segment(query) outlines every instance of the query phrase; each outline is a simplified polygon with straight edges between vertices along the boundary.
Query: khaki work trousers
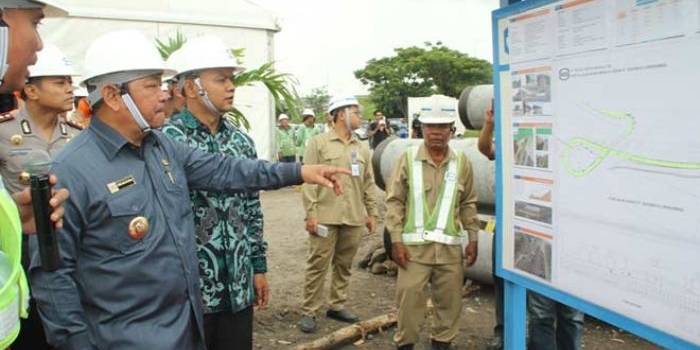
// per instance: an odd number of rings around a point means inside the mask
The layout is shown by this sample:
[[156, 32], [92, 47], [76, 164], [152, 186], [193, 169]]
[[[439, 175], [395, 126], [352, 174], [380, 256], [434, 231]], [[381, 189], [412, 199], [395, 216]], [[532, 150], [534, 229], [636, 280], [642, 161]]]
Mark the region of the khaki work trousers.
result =
[[347, 299], [347, 289], [351, 275], [351, 267], [353, 259], [357, 252], [362, 237], [365, 231], [365, 226], [331, 225], [327, 225], [329, 234], [326, 238], [309, 235], [309, 251], [306, 266], [302, 313], [308, 316], [314, 316], [323, 304], [322, 291], [327, 270], [331, 264], [332, 270], [330, 296], [330, 308], [337, 311], [342, 310]]
[[461, 291], [463, 283], [463, 263], [431, 265], [414, 262], [408, 262], [406, 269], [399, 268], [397, 283], [398, 324], [394, 339], [397, 345], [416, 344], [419, 337], [420, 326], [425, 318], [427, 298], [426, 288], [429, 281], [431, 285], [432, 299], [434, 307], [431, 339], [442, 342], [452, 342], [458, 334], [459, 328], [459, 320], [462, 309], [462, 298]]

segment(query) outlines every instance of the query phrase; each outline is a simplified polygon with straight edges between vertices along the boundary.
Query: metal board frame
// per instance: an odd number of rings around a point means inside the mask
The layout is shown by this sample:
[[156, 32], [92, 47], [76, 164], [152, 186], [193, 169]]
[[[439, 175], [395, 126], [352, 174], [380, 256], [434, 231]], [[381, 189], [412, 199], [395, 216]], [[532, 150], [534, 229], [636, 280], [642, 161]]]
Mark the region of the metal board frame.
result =
[[[526, 348], [526, 296], [528, 290], [536, 292], [561, 303], [570, 306], [596, 318], [644, 338], [660, 346], [672, 349], [700, 349], [700, 346], [691, 343], [645, 324], [642, 320], [635, 320], [597, 305], [587, 300], [581, 299], [542, 283], [536, 280], [514, 272], [504, 269], [502, 256], [503, 236], [503, 225], [497, 225], [496, 238], [496, 274], [504, 280], [505, 297], [504, 320], [505, 349], [520, 350]], [[502, 151], [501, 126], [501, 118], [500, 73], [510, 69], [508, 64], [501, 65], [499, 58], [500, 50], [498, 20], [526, 11], [551, 4], [563, 0], [509, 0], [510, 5], [492, 12], [493, 55], [494, 59], [493, 72], [495, 107], [496, 152], [500, 155]], [[503, 166], [502, 157], [496, 157], [496, 212], [497, 222], [503, 222]], [[503, 5], [505, 0], [500, 0]]]

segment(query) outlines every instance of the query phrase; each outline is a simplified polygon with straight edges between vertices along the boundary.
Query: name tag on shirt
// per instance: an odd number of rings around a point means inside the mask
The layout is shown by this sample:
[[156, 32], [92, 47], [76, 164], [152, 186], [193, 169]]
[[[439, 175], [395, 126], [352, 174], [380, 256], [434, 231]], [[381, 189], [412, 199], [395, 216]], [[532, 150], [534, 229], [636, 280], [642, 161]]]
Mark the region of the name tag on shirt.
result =
[[107, 187], [110, 193], [113, 194], [123, 189], [131, 186], [135, 184], [135, 180], [133, 176], [128, 176], [124, 178], [114, 182], [107, 184]]
[[360, 175], [360, 164], [351, 164], [351, 170], [352, 176], [359, 177]]
[[351, 170], [352, 176], [357, 177], [361, 176], [360, 175], [360, 165], [358, 161], [359, 156], [358, 155], [358, 151], [354, 148], [351, 152]]

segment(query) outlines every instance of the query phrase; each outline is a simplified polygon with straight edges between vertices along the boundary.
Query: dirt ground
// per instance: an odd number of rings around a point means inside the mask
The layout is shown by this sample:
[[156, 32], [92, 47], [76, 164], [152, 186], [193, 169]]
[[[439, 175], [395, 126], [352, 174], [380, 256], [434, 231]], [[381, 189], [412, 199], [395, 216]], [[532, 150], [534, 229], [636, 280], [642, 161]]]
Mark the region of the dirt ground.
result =
[[[271, 289], [271, 301], [268, 309], [257, 311], [255, 318], [254, 341], [256, 349], [289, 349], [322, 336], [347, 325], [319, 316], [319, 328], [316, 334], [304, 334], [297, 329], [296, 323], [300, 317], [299, 309], [301, 301], [307, 245], [306, 234], [303, 228], [303, 211], [300, 193], [291, 189], [263, 193], [262, 200], [265, 217], [265, 233], [268, 244], [268, 278]], [[353, 275], [349, 289], [349, 301], [346, 306], [363, 319], [375, 317], [395, 310], [394, 298], [395, 284], [394, 278], [383, 275], [374, 275], [353, 265]], [[460, 328], [461, 332], [453, 345], [453, 349], [485, 349], [491, 337], [494, 324], [494, 306], [493, 289], [489, 286], [481, 286], [479, 290], [465, 299]], [[586, 349], [659, 349], [653, 345], [639, 338], [597, 320], [587, 317], [582, 345]], [[373, 335], [360, 345], [346, 345], [338, 349], [396, 349], [392, 342], [393, 328], [380, 334]], [[363, 256], [367, 249], [381, 238], [378, 234], [364, 239], [356, 258]], [[418, 349], [429, 349], [429, 334], [424, 327]]]

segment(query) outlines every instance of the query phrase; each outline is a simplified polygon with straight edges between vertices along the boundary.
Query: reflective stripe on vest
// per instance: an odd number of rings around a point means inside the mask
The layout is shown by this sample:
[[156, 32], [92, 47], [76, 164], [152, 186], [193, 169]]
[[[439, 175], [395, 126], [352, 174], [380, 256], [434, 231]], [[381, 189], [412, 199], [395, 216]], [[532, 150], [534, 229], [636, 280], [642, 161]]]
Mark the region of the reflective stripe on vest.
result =
[[[410, 162], [411, 186], [410, 185], [413, 212], [409, 220], [413, 220], [413, 225], [407, 224], [407, 227], [411, 226], [415, 227], [415, 232], [403, 232], [402, 241], [407, 244], [422, 244], [433, 242], [450, 245], [464, 245], [467, 241], [467, 237], [460, 234], [456, 227], [451, 227], [453, 232], [445, 232], [454, 210], [453, 204], [457, 190], [458, 166], [458, 156], [450, 160], [443, 181], [443, 186], [439, 202], [432, 213], [427, 212], [427, 205], [424, 198], [423, 179], [423, 162], [415, 159], [417, 152], [417, 147], [409, 147], [407, 154], [407, 162]], [[437, 221], [433, 227], [426, 227], [424, 220], [424, 214], [428, 214], [429, 223], [436, 221], [434, 216], [437, 211]]]

